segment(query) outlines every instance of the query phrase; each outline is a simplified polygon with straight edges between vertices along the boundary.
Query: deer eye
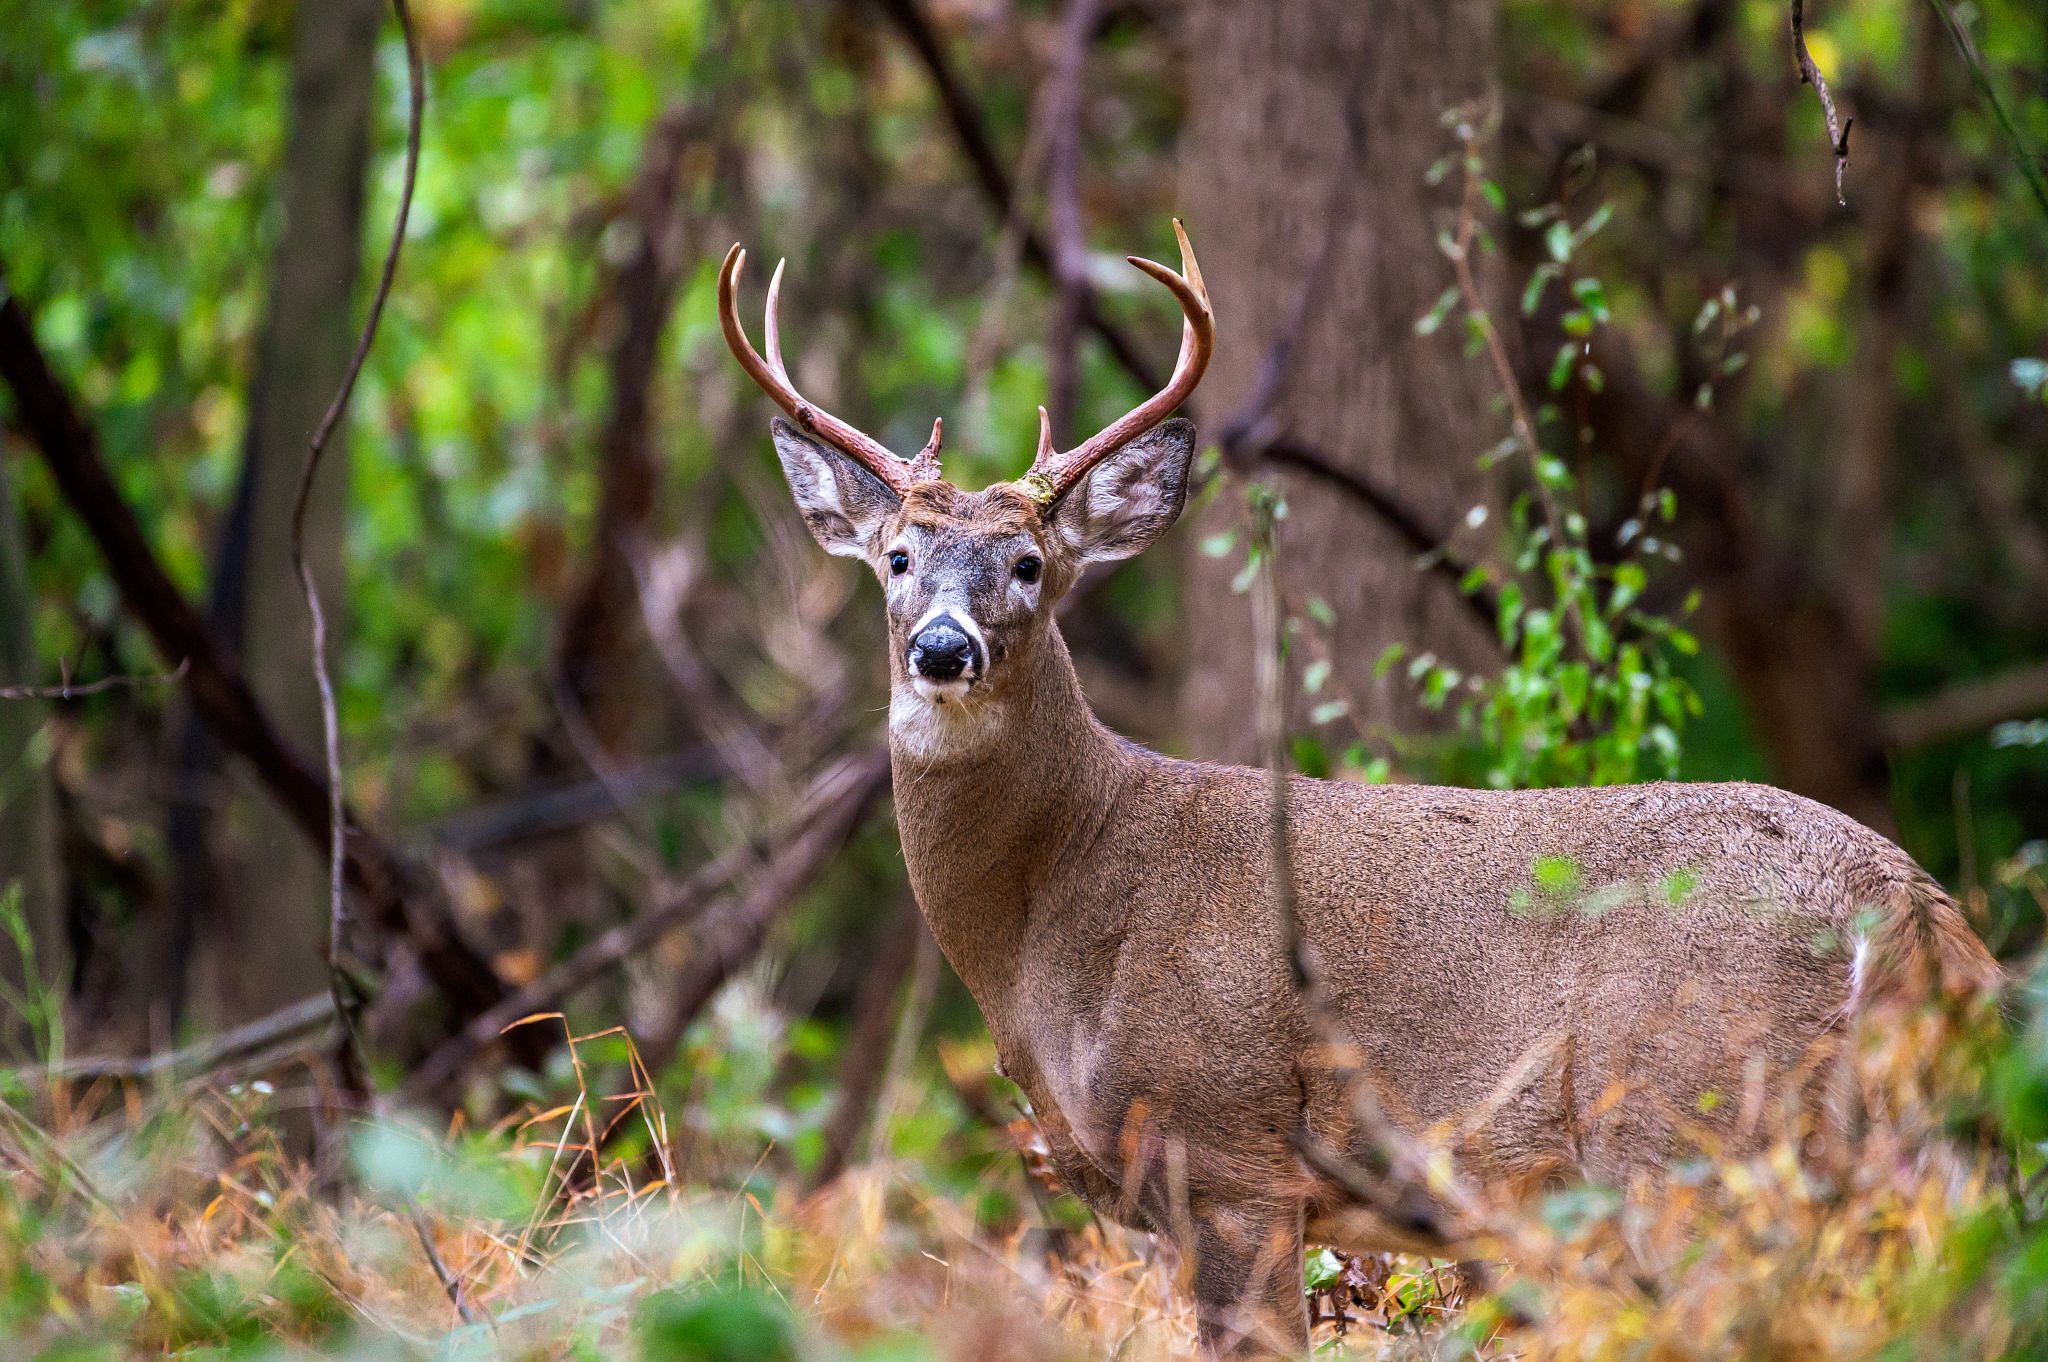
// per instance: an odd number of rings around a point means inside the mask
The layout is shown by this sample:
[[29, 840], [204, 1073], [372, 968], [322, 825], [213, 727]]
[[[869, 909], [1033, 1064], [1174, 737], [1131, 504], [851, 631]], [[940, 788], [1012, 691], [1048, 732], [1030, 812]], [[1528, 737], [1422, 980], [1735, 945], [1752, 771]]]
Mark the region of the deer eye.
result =
[[909, 568], [909, 558], [908, 553], [900, 549], [889, 552], [888, 563], [891, 574], [898, 576], [903, 575]]
[[1026, 584], [1035, 583], [1038, 579], [1042, 569], [1042, 562], [1037, 556], [1027, 555], [1016, 563], [1014, 571], [1018, 580]]

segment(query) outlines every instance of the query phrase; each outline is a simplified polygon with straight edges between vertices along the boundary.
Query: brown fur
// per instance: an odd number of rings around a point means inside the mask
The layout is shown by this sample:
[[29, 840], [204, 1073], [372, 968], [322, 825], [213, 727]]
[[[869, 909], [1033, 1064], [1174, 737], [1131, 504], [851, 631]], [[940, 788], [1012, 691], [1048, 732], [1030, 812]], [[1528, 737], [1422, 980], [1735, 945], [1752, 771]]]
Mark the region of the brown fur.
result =
[[[1114, 506], [1096, 498], [1087, 537], [1008, 486], [973, 495], [927, 483], [873, 530], [873, 561], [890, 595], [893, 753], [897, 812], [909, 878], [939, 944], [983, 1010], [1007, 1073], [1029, 1094], [1063, 1178], [1098, 1210], [1177, 1237], [1195, 1258], [1194, 1287], [1207, 1339], [1252, 1348], [1305, 1344], [1299, 1253], [1305, 1232], [1353, 1249], [1445, 1247], [1393, 1229], [1305, 1171], [1289, 1143], [1299, 1128], [1361, 1156], [1347, 1092], [1323, 1061], [1283, 957], [1275, 921], [1266, 773], [1161, 757], [1105, 730], [1086, 705], [1051, 609], [1083, 564], [1068, 543], [1100, 543]], [[1931, 971], [1962, 987], [1994, 987], [1999, 972], [1950, 900], [1895, 845], [1831, 809], [1768, 786], [1729, 784], [1516, 791], [1353, 785], [1298, 778], [1292, 784], [1292, 863], [1303, 934], [1385, 1112], [1405, 1128], [1452, 1137], [1472, 1174], [1502, 1186], [1536, 1187], [1561, 1176], [1627, 1184], [1703, 1136], [1733, 1149], [1760, 1138], [1759, 1112], [1772, 1089], [1806, 1086], [1851, 1006], [1857, 942], [1868, 939], [1859, 1002]], [[998, 658], [970, 692], [947, 704], [920, 704], [908, 689], [902, 632], [942, 590], [970, 603]], [[1027, 606], [1006, 575], [1022, 541], [1047, 555], [1045, 587]], [[892, 581], [883, 556], [900, 541], [933, 567]], [[1178, 484], [1144, 510], [1155, 521], [1179, 511]]]

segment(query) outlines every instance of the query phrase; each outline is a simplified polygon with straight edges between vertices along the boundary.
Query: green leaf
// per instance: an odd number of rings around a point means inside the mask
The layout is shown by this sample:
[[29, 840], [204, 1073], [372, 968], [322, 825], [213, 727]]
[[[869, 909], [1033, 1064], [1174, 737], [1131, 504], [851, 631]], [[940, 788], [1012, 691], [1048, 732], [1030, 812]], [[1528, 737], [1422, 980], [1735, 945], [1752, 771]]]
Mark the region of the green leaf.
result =
[[1561, 265], [1570, 259], [1574, 242], [1574, 235], [1568, 223], [1559, 220], [1552, 222], [1546, 230], [1544, 238], [1546, 249], [1553, 260]]
[[1303, 688], [1310, 695], [1318, 694], [1327, 682], [1332, 670], [1332, 663], [1327, 659], [1317, 659], [1309, 664], [1303, 671]]
[[1324, 1290], [1336, 1284], [1342, 1278], [1343, 1262], [1328, 1248], [1319, 1248], [1308, 1254], [1304, 1263], [1304, 1283], [1309, 1291]]
[[1203, 555], [1212, 558], [1221, 558], [1230, 554], [1236, 546], [1237, 536], [1235, 530], [1225, 530], [1204, 538], [1201, 542], [1200, 549]]
[[1340, 699], [1320, 703], [1311, 710], [1310, 720], [1313, 725], [1327, 724], [1350, 713], [1349, 702]]
[[1550, 367], [1547, 379], [1548, 385], [1552, 391], [1561, 391], [1567, 385], [1581, 348], [1577, 342], [1567, 342], [1560, 347]]
[[1438, 297], [1431, 307], [1415, 324], [1415, 333], [1425, 336], [1433, 334], [1440, 328], [1459, 299], [1458, 289], [1454, 286], [1445, 289]]
[[766, 1289], [730, 1287], [690, 1291], [672, 1288], [654, 1294], [641, 1308], [637, 1322], [642, 1357], [648, 1362], [793, 1362], [798, 1356], [795, 1330], [785, 1307]]
[[1336, 612], [1322, 596], [1310, 596], [1306, 603], [1307, 612], [1316, 622], [1326, 628], [1334, 628], [1337, 622]]
[[1611, 311], [1602, 282], [1596, 278], [1582, 277], [1574, 281], [1571, 287], [1574, 297], [1596, 322], [1604, 324], [1611, 319]]
[[1696, 890], [1699, 883], [1699, 876], [1696, 871], [1682, 867], [1667, 874], [1663, 879], [1661, 887], [1664, 900], [1670, 906], [1683, 906]]
[[1560, 276], [1560, 268], [1556, 263], [1547, 261], [1538, 264], [1532, 272], [1521, 296], [1521, 310], [1524, 316], [1532, 316], [1539, 305], [1549, 283]]
[[1532, 877], [1540, 890], [1552, 896], [1565, 896], [1576, 892], [1581, 882], [1581, 871], [1576, 861], [1568, 855], [1546, 854], [1535, 857], [1531, 867]]

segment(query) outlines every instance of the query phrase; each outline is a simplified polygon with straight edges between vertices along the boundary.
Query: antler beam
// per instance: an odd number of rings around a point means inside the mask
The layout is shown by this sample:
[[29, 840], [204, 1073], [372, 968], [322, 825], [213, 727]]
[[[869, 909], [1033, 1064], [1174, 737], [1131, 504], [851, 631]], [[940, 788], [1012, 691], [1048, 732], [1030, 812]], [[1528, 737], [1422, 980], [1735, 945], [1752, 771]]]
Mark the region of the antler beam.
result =
[[729, 348], [747, 375], [806, 431], [855, 460], [902, 496], [913, 483], [940, 478], [938, 454], [942, 438], [942, 422], [935, 420], [931, 439], [915, 459], [903, 460], [877, 440], [804, 399], [791, 380], [780, 351], [778, 310], [780, 289], [785, 263], [779, 261], [768, 287], [764, 329], [766, 359], [753, 348], [737, 313], [737, 287], [747, 252], [736, 242], [725, 257], [719, 277], [718, 300], [721, 326]]
[[1195, 390], [1213, 353], [1215, 333], [1213, 312], [1196, 259], [1180, 219], [1173, 221], [1184, 273], [1178, 273], [1152, 260], [1127, 256], [1130, 263], [1167, 287], [1181, 304], [1185, 317], [1180, 353], [1169, 381], [1157, 394], [1066, 454], [1055, 451], [1046, 410], [1040, 409], [1040, 438], [1037, 453], [1024, 481], [1046, 506], [1056, 502], [1105, 458], [1165, 420]]

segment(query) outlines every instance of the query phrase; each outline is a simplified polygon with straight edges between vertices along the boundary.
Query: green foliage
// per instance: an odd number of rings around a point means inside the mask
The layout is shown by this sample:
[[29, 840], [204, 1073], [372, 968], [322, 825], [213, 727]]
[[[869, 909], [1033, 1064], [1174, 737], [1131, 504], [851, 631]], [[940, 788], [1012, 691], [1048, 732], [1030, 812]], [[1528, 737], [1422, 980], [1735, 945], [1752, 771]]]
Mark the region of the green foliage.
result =
[[[1519, 456], [1526, 482], [1509, 497], [1497, 562], [1474, 566], [1463, 579], [1467, 592], [1490, 592], [1505, 665], [1494, 675], [1470, 675], [1429, 651], [1409, 658], [1406, 671], [1426, 707], [1455, 709], [1470, 748], [1448, 758], [1452, 772], [1474, 763], [1478, 780], [1497, 788], [1611, 784], [1677, 773], [1685, 725], [1703, 711], [1698, 694], [1679, 668], [1699, 647], [1692, 633], [1646, 601], [1658, 569], [1678, 556], [1666, 534], [1678, 511], [1669, 489], [1649, 489], [1609, 543], [1596, 545], [1581, 478], [1551, 444], [1565, 423], [1560, 407], [1550, 402], [1528, 415], [1520, 391], [1505, 391], [1514, 431], [1481, 461], [1491, 469]], [[1588, 338], [1613, 320], [1607, 287], [1579, 264], [1582, 249], [1612, 218], [1612, 205], [1604, 205], [1575, 225], [1554, 207], [1524, 213], [1521, 225], [1540, 229], [1548, 258], [1533, 269], [1520, 298], [1525, 314], [1539, 308], [1551, 283], [1570, 276], [1570, 302], [1559, 322], [1568, 337], [1547, 374], [1549, 391], [1558, 393], [1575, 380], [1596, 393], [1605, 381], [1589, 356]], [[1474, 221], [1469, 198], [1460, 235], [1441, 242], [1454, 261], [1475, 250], [1493, 253], [1493, 237]], [[1487, 184], [1472, 125], [1458, 122], [1465, 139], [1459, 159], [1470, 184]], [[1463, 297], [1475, 335], [1484, 342], [1495, 326], [1482, 298]], [[1449, 307], [1442, 299], [1416, 327], [1426, 335]], [[1405, 650], [1391, 650], [1380, 661], [1382, 671], [1400, 661]], [[1681, 618], [1697, 608], [1696, 593], [1675, 608]], [[1475, 524], [1489, 518], [1483, 504], [1471, 514]]]
[[[38, 946], [30, 929], [21, 883], [0, 881], [0, 934], [6, 941], [0, 949], [8, 952], [19, 969], [19, 984], [0, 977], [0, 1008], [12, 1013], [27, 1031], [30, 1054], [49, 1063], [61, 1060], [64, 1048], [64, 992], [62, 984], [46, 981], [39, 959]], [[4, 1095], [5, 1084], [0, 1084], [0, 1095]]]
[[636, 1329], [644, 1362], [793, 1362], [797, 1355], [795, 1332], [786, 1304], [763, 1287], [734, 1283], [664, 1291], [653, 1296], [640, 1308]]

